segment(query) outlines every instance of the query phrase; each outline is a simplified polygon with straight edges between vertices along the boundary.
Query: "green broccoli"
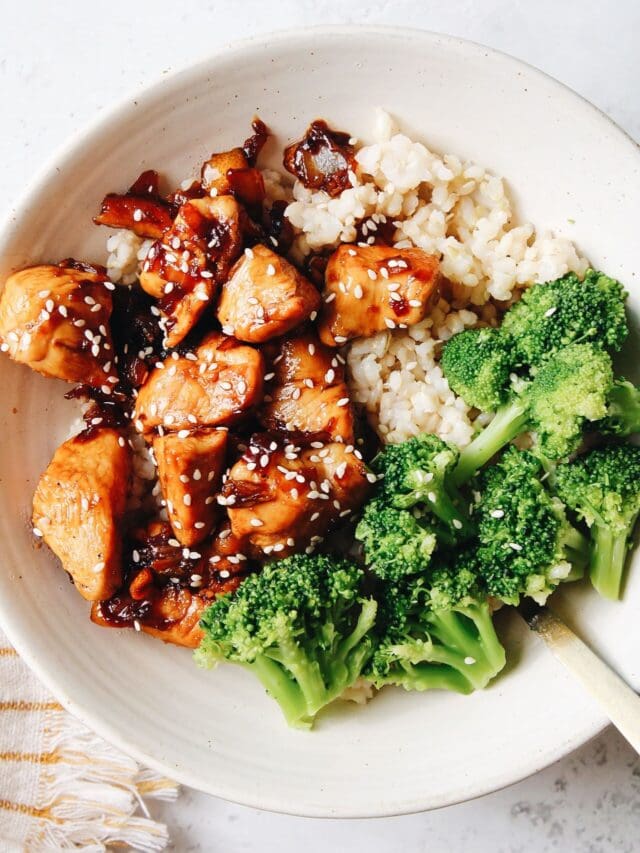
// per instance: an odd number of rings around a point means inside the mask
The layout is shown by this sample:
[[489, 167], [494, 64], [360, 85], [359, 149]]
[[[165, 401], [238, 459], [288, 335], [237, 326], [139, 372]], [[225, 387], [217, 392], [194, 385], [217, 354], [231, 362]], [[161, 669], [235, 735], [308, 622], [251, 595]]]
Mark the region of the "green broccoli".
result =
[[394, 445], [387, 445], [373, 461], [372, 467], [375, 472], [384, 476], [378, 486], [378, 493], [385, 503], [399, 509], [406, 509], [418, 506], [429, 511], [442, 521], [454, 538], [464, 538], [472, 533], [466, 514], [460, 508], [464, 503], [449, 481], [450, 475], [458, 460], [458, 451], [433, 434], [423, 434]]
[[590, 577], [593, 585], [600, 594], [611, 599], [619, 599], [626, 558], [634, 526], [640, 511], [640, 447], [629, 444], [611, 444], [591, 451], [567, 465], [559, 466], [556, 473], [557, 492], [562, 499], [591, 529]]
[[408, 578], [393, 584], [384, 584], [380, 592], [380, 638], [375, 652], [366, 670], [366, 676], [378, 687], [391, 684], [418, 691], [436, 688], [451, 690], [465, 694], [484, 687], [505, 665], [505, 651], [496, 635], [486, 594], [477, 587], [475, 571], [466, 564], [467, 556], [463, 553], [452, 567], [442, 566], [427, 580], [423, 577]]
[[429, 563], [437, 542], [436, 533], [420, 521], [408, 510], [398, 509], [385, 503], [381, 498], [377, 497], [369, 501], [357, 526], [355, 533], [356, 538], [363, 543], [366, 563], [378, 577], [387, 580], [396, 580], [402, 577], [423, 572]]
[[603, 420], [594, 425], [597, 430], [606, 434], [624, 437], [640, 432], [640, 390], [627, 380], [623, 379], [616, 379], [609, 394], [606, 416]]
[[496, 464], [487, 468], [479, 478], [480, 495], [474, 513], [477, 518], [479, 543], [477, 550], [478, 570], [490, 595], [509, 604], [517, 604], [522, 596], [529, 596], [542, 604], [561, 581], [574, 580], [581, 577], [587, 562], [588, 544], [583, 535], [569, 524], [562, 501], [549, 495], [540, 481], [541, 463], [533, 454], [510, 447]]
[[512, 340], [498, 329], [489, 328], [466, 330], [455, 335], [445, 344], [440, 362], [451, 389], [469, 405], [484, 411], [494, 411], [507, 400], [510, 384], [510, 375], [513, 368]]
[[327, 556], [295, 555], [265, 566], [259, 574], [250, 575], [235, 592], [222, 596], [206, 609], [200, 622], [205, 635], [196, 654], [196, 661], [204, 666], [212, 666], [223, 660], [239, 664], [253, 672], [280, 706], [289, 725], [309, 728], [320, 710], [337, 697], [359, 677], [374, 648], [372, 633], [377, 611], [377, 602], [362, 595], [363, 570], [346, 560]]
[[607, 400], [613, 381], [611, 358], [606, 352], [590, 344], [573, 344], [561, 350], [550, 360], [540, 366], [532, 380], [523, 384], [519, 390], [514, 389], [510, 398], [496, 413], [493, 419], [462, 452], [453, 475], [453, 483], [458, 486], [469, 480], [488, 460], [513, 439], [522, 433], [531, 430], [535, 431], [540, 453], [552, 460], [563, 459], [579, 448], [585, 421], [597, 421], [605, 416]]
[[501, 334], [508, 336], [512, 342], [514, 359], [513, 366], [530, 369], [555, 355], [559, 350], [573, 343], [590, 343], [613, 353], [620, 349], [628, 333], [625, 306], [627, 294], [620, 282], [594, 270], [588, 270], [581, 281], [574, 272], [552, 282], [534, 285], [525, 291], [520, 301], [513, 305], [505, 315], [500, 330]]

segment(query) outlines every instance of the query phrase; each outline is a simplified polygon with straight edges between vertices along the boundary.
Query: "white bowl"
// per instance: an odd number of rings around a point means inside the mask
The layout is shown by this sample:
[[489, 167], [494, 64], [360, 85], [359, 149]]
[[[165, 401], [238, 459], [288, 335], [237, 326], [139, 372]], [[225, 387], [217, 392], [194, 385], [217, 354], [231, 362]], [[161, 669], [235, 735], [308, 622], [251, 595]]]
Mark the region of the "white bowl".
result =
[[[34, 549], [27, 520], [35, 482], [67, 430], [75, 408], [61, 398], [67, 387], [2, 359], [0, 363], [0, 537], [0, 620], [17, 649], [60, 701], [86, 724], [140, 760], [193, 787], [254, 807], [312, 816], [379, 816], [434, 808], [473, 797], [515, 781], [556, 760], [598, 732], [606, 724], [600, 712], [548, 654], [515, 620], [507, 625], [510, 667], [491, 689], [466, 697], [439, 692], [412, 694], [388, 689], [364, 709], [342, 704], [325, 714], [312, 734], [287, 729], [277, 707], [248, 674], [228, 665], [207, 673], [194, 667], [189, 653], [132, 632], [100, 629], [88, 621], [88, 605], [77, 595], [47, 549]], [[5, 224], [0, 241], [0, 276], [24, 264], [73, 256], [102, 261], [105, 233], [90, 223], [104, 192], [126, 187], [143, 168], [157, 168], [174, 182], [189, 176], [209, 152], [239, 143], [256, 110], [279, 137], [268, 149], [274, 164], [284, 142], [300, 135], [309, 121], [319, 116], [365, 140], [371, 133], [373, 105], [380, 104], [399, 118], [405, 130], [438, 150], [456, 152], [508, 177], [521, 216], [575, 239], [593, 263], [626, 282], [637, 314], [640, 292], [635, 280], [640, 190], [640, 155], [634, 144], [601, 113], [561, 85], [522, 63], [474, 44], [419, 31], [345, 28], [291, 33], [261, 38], [223, 51], [211, 59], [169, 77], [104, 116], [70, 143], [38, 178]], [[584, 587], [570, 590], [566, 612], [581, 634], [633, 684], [640, 688], [640, 571], [630, 579], [623, 603], [607, 603]]]

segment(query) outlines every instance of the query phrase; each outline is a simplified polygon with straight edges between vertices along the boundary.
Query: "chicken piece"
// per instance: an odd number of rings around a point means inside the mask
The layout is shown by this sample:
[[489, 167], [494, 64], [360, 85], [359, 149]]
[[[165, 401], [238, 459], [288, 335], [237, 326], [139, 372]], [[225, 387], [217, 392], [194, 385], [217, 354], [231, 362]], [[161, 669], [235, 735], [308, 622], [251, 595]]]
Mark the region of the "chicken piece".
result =
[[318, 448], [301, 449], [292, 445], [282, 447], [268, 437], [254, 436], [246, 454], [232, 467], [218, 500], [227, 507], [233, 535], [248, 542], [248, 553], [252, 556], [275, 554], [282, 556], [308, 548], [313, 549], [337, 520], [348, 515], [362, 504], [370, 489], [370, 480], [375, 480], [375, 475], [369, 474], [357, 451], [341, 443], [330, 443]]
[[223, 152], [215, 153], [202, 165], [201, 176], [202, 187], [213, 196], [219, 196], [229, 194], [231, 189], [227, 174], [229, 170], [247, 169], [250, 165], [243, 149], [239, 147]]
[[118, 380], [114, 365], [113, 348], [109, 323], [112, 310], [112, 286], [103, 270], [68, 260], [56, 265], [40, 265], [21, 270], [8, 277], [0, 299], [0, 351], [6, 352], [17, 362], [26, 364], [46, 376], [87, 384], [101, 389], [108, 395]]
[[141, 238], [159, 239], [172, 223], [171, 211], [168, 203], [160, 197], [158, 187], [159, 183], [157, 171], [149, 170], [142, 173], [126, 194], [109, 193], [103, 198], [100, 214], [94, 218], [93, 223], [119, 229], [125, 228], [132, 231]]
[[354, 441], [354, 418], [344, 374], [343, 361], [335, 352], [321, 343], [312, 332], [302, 335], [283, 339], [273, 363], [273, 378], [266, 386], [265, 402], [260, 410], [260, 421], [266, 429], [276, 431], [299, 432], [315, 434], [324, 441], [342, 441], [348, 444]]
[[154, 437], [152, 444], [158, 470], [158, 475], [170, 522], [177, 540], [182, 544], [189, 547], [196, 545], [208, 537], [212, 531], [217, 517], [217, 507], [214, 496], [219, 488], [225, 461], [228, 432], [224, 429], [199, 429], [186, 435], [171, 433]]
[[180, 357], [175, 353], [154, 370], [140, 389], [135, 405], [134, 424], [139, 431], [147, 433], [161, 426], [167, 431], [191, 430], [195, 427], [208, 427], [231, 424], [262, 400], [264, 367], [263, 358], [259, 351], [218, 332], [208, 334], [196, 350]]
[[288, 146], [284, 151], [283, 166], [308, 189], [321, 190], [333, 197], [339, 196], [342, 191], [352, 187], [350, 173], [356, 169], [355, 151], [351, 134], [331, 129], [324, 120], [315, 120], [310, 124], [301, 140]]
[[218, 552], [218, 537], [198, 553], [182, 547], [173, 537], [171, 527], [166, 522], [152, 522], [149, 526], [135, 532], [129, 563], [129, 580], [126, 586], [109, 599], [94, 604], [90, 617], [95, 623], [107, 627], [132, 627], [171, 643], [191, 648], [196, 648], [202, 637], [199, 620], [204, 608], [219, 595], [234, 590], [246, 574], [246, 563], [238, 559], [227, 564]]
[[326, 269], [322, 308], [318, 329], [321, 340], [329, 346], [340, 345], [355, 337], [368, 337], [386, 329], [406, 328], [424, 319], [437, 299], [439, 292], [439, 260], [417, 248], [397, 249], [385, 245], [357, 246], [343, 244], [332, 254]]
[[166, 346], [175, 347], [193, 327], [215, 295], [221, 282], [225, 280], [232, 265], [242, 251], [245, 215], [233, 196], [194, 198], [182, 204], [173, 224], [150, 249], [144, 262], [139, 282], [145, 291], [159, 300]]
[[95, 601], [111, 596], [122, 582], [121, 537], [120, 524], [124, 514], [131, 467], [129, 447], [119, 431], [111, 428], [93, 428], [82, 433], [60, 445], [39, 481], [33, 500], [33, 523], [35, 529], [58, 557], [63, 567], [71, 576], [80, 594], [87, 600]]
[[231, 270], [229, 278], [223, 286], [217, 313], [218, 318], [225, 331], [243, 341], [261, 343], [269, 339], [286, 333], [306, 320], [316, 312], [320, 305], [320, 295], [314, 286], [306, 279], [285, 259], [263, 245], [257, 245], [247, 250]]

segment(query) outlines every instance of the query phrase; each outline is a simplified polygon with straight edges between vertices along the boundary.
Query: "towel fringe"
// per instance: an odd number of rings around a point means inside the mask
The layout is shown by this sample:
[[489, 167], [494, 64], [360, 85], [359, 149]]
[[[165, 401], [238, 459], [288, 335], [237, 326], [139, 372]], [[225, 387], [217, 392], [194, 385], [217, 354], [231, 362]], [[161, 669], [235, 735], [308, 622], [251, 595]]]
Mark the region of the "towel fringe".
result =
[[[153, 852], [163, 850], [168, 842], [168, 832], [165, 825], [151, 819], [145, 800], [174, 800], [178, 794], [178, 785], [151, 770], [140, 770], [136, 762], [115, 749], [68, 714], [57, 712], [47, 716], [43, 746], [51, 758], [42, 769], [38, 801], [41, 810], [36, 837], [31, 841], [35, 850], [66, 850], [81, 849], [87, 853], [104, 853], [111, 844], [127, 845], [136, 850]], [[134, 814], [140, 808], [145, 816]]]

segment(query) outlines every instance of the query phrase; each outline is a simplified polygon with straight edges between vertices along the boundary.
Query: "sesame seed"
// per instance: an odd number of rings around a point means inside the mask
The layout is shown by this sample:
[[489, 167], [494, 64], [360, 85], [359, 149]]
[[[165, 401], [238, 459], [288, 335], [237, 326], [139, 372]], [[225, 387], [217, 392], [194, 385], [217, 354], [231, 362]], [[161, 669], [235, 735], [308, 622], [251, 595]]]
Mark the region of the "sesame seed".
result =
[[246, 248], [245, 250], [245, 254], [247, 258], [252, 259], [254, 258], [254, 253], [252, 249], [250, 248]]
[[55, 305], [53, 300], [52, 299], [48, 299], [45, 303], [45, 307], [48, 312], [51, 313], [54, 311]]
[[190, 430], [186, 429], [180, 429], [177, 434], [180, 439], [182, 439], [187, 438], [190, 434]]
[[309, 318], [311, 322], [314, 322], [316, 319], [318, 315], [318, 312], [314, 310], [310, 315]]
[[372, 484], [377, 482], [377, 476], [374, 474], [370, 472], [369, 471], [366, 475], [367, 482], [372, 483]]
[[97, 573], [103, 571], [105, 567], [105, 563], [104, 561], [100, 561], [93, 566], [92, 571], [92, 572]]
[[37, 537], [39, 538], [43, 537], [43, 533], [39, 528], [34, 526], [32, 529], [33, 534]]
[[517, 551], [517, 552], [522, 551], [522, 546], [517, 543], [511, 542], [507, 544], [512, 550]]
[[332, 302], [336, 297], [336, 296], [335, 292], [330, 292], [325, 298], [325, 303], [328, 304]]
[[136, 223], [141, 221], [143, 217], [143, 213], [141, 209], [137, 208], [136, 208], [133, 213], [133, 219]]
[[266, 270], [268, 276], [274, 276], [276, 272], [274, 264], [269, 263]]
[[496, 509], [491, 511], [490, 514], [491, 517], [497, 519], [504, 517], [504, 511], [500, 509]]
[[219, 576], [224, 579], [230, 577], [230, 573], [228, 570], [224, 569], [219, 571]]
[[464, 659], [464, 663], [467, 665], [472, 665], [476, 663], [476, 659], [471, 656], [466, 656]]
[[437, 499], [435, 492], [431, 491], [427, 495], [428, 500], [433, 503], [435, 503]]
[[349, 400], [348, 396], [343, 398], [339, 399], [336, 405], [339, 407], [343, 407], [348, 405], [349, 404]]
[[68, 312], [66, 307], [62, 305], [61, 304], [58, 308], [59, 313], [62, 317], [67, 318], [68, 316]]
[[552, 316], [557, 310], [557, 306], [553, 306], [546, 311], [544, 312], [544, 316], [548, 318]]
[[334, 335], [334, 340], [336, 344], [340, 344], [345, 343], [348, 339], [347, 337], [343, 336]]
[[394, 329], [396, 328], [396, 324], [393, 320], [389, 318], [385, 318], [385, 323], [388, 329]]
[[416, 299], [411, 299], [408, 304], [412, 307], [416, 308], [420, 308], [422, 306], [422, 302], [420, 300]]
[[349, 249], [348, 252], [349, 255], [353, 257], [357, 256], [357, 252], [353, 249]]
[[269, 381], [274, 378], [275, 374], [274, 372], [271, 372], [264, 375], [264, 379], [265, 381]]
[[260, 519], [258, 518], [252, 518], [250, 521], [251, 526], [254, 527], [259, 527], [263, 526], [264, 522]]
[[364, 294], [362, 288], [360, 284], [357, 284], [354, 289], [354, 295], [356, 299], [362, 299]]
[[452, 523], [453, 527], [458, 530], [462, 529], [463, 526], [462, 523], [459, 519], [455, 518], [452, 521]]
[[134, 619], [133, 622], [133, 626], [136, 631], [139, 632], [141, 631], [141, 625], [139, 621], [140, 620]]
[[191, 495], [187, 493], [187, 494], [183, 495], [183, 501], [184, 505], [188, 507], [191, 506], [192, 500], [192, 499]]

